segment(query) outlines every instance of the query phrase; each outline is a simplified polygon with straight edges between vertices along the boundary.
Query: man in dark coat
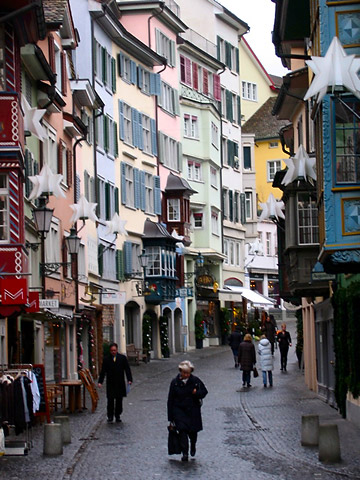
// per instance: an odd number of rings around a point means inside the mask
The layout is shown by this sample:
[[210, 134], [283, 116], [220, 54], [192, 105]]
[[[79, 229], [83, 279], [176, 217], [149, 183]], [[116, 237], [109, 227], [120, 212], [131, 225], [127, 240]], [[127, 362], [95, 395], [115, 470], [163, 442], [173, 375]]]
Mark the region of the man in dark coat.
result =
[[271, 344], [271, 350], [272, 356], [274, 353], [274, 347], [276, 335], [276, 325], [275, 320], [273, 315], [267, 316], [269, 315], [267, 315], [262, 329], [264, 334]]
[[238, 350], [239, 346], [242, 341], [241, 327], [238, 324], [235, 328], [235, 331], [234, 331], [230, 334], [228, 342], [232, 350], [234, 358], [235, 364], [235, 368], [238, 368], [239, 364], [238, 363]]
[[195, 456], [196, 450], [197, 433], [202, 430], [202, 424], [201, 411], [202, 399], [206, 396], [208, 392], [203, 382], [197, 377], [191, 374], [195, 367], [188, 361], [184, 361], [179, 364], [179, 374], [171, 381], [168, 397], [167, 407], [168, 415], [168, 420], [171, 424], [175, 424], [176, 429], [179, 430], [181, 450], [183, 454], [182, 461], [188, 461], [189, 439], [190, 437], [190, 452], [191, 456]]
[[126, 388], [124, 374], [126, 374], [128, 384], [132, 384], [132, 376], [128, 361], [126, 356], [118, 353], [118, 346], [115, 342], [110, 345], [110, 355], [104, 359], [98, 382], [98, 386], [101, 387], [103, 383], [105, 376], [107, 377], [106, 387], [107, 399], [107, 416], [108, 422], [112, 422], [114, 415], [114, 403], [115, 405], [115, 418], [117, 422], [122, 422], [120, 417], [123, 409], [123, 397], [126, 397]]
[[251, 379], [251, 373], [256, 363], [256, 354], [254, 345], [252, 342], [252, 337], [248, 332], [244, 337], [244, 341], [240, 344], [239, 349], [238, 362], [239, 360], [240, 367], [243, 372], [242, 378], [243, 380], [243, 386], [247, 385], [247, 387], [251, 387], [250, 381]]

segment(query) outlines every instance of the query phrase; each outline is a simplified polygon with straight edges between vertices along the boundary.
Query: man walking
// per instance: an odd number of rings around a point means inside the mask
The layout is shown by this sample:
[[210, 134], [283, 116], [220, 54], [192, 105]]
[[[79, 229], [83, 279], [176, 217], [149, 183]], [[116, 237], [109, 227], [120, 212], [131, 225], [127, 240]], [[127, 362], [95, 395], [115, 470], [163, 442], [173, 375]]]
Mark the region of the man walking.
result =
[[126, 356], [118, 353], [118, 345], [115, 343], [110, 343], [110, 355], [104, 359], [98, 382], [98, 386], [101, 387], [103, 383], [105, 376], [107, 377], [106, 385], [107, 403], [107, 420], [109, 423], [113, 421], [115, 406], [115, 416], [116, 422], [121, 422], [121, 416], [123, 408], [123, 397], [126, 397], [126, 390], [124, 374], [126, 374], [128, 384], [131, 385], [132, 381], [132, 376], [128, 361]]

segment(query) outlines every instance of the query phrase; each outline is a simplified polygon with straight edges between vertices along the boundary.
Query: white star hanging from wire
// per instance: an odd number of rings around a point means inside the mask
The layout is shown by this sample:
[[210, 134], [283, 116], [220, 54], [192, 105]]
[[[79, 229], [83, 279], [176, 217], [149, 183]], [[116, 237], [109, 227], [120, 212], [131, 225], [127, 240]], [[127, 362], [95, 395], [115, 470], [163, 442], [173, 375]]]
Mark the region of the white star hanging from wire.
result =
[[105, 223], [107, 227], [107, 229], [104, 233], [106, 234], [104, 235], [113, 234], [122, 234], [126, 236], [128, 235], [128, 233], [125, 228], [125, 224], [128, 222], [124, 220], [121, 220], [119, 216], [116, 212], [113, 216], [111, 221], [106, 221]]
[[46, 131], [40, 122], [43, 116], [46, 112], [46, 109], [31, 108], [24, 95], [22, 97], [22, 107], [24, 111], [24, 130], [29, 132], [36, 137], [42, 141], [46, 138], [47, 134]]
[[263, 221], [263, 220], [276, 218], [276, 219], [280, 218], [284, 219], [285, 217], [283, 211], [281, 211], [285, 208], [284, 201], [277, 201], [271, 192], [266, 203], [259, 203], [262, 208], [262, 212], [259, 218], [259, 222]]
[[281, 183], [284, 185], [288, 185], [295, 180], [303, 180], [308, 181], [313, 185], [313, 180], [317, 179], [316, 173], [314, 168], [315, 166], [315, 158], [310, 158], [302, 145], [301, 144], [295, 156], [288, 159], [284, 160], [288, 168], [288, 169]]
[[360, 98], [360, 80], [357, 74], [360, 68], [360, 59], [353, 55], [347, 55], [338, 38], [334, 37], [324, 57], [311, 57], [311, 60], [306, 61], [307, 65], [311, 68], [315, 76], [304, 98], [306, 100], [318, 94], [317, 102], [319, 103], [327, 92], [327, 88], [331, 87], [333, 93], [336, 87], [345, 87], [356, 96]]
[[54, 174], [49, 166], [45, 164], [38, 175], [33, 176], [29, 176], [29, 180], [33, 183], [34, 187], [29, 196], [29, 201], [40, 197], [43, 193], [52, 194], [58, 197], [66, 197], [63, 191], [61, 188], [60, 184], [63, 178], [63, 174]]
[[176, 247], [182, 250], [184, 247], [185, 249], [185, 245], [183, 244], [184, 236], [180, 235], [179, 236], [177, 232], [174, 228], [171, 235], [179, 242], [176, 243]]
[[89, 203], [87, 199], [82, 195], [77, 203], [70, 205], [74, 212], [70, 220], [71, 223], [75, 223], [79, 220], [84, 220], [89, 219], [95, 222], [99, 220], [98, 219], [95, 213], [95, 209], [98, 203]]

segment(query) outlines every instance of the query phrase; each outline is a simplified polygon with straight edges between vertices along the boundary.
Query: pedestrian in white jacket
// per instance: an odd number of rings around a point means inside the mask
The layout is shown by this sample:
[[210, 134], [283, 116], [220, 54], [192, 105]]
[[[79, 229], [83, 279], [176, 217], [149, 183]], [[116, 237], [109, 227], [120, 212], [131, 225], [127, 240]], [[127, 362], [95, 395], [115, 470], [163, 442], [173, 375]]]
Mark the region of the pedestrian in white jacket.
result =
[[274, 367], [270, 341], [267, 339], [265, 335], [262, 335], [258, 347], [258, 352], [260, 360], [260, 364], [262, 372], [264, 388], [268, 387], [267, 386], [267, 377], [268, 375], [269, 385], [271, 388], [273, 385], [273, 380], [272, 371]]

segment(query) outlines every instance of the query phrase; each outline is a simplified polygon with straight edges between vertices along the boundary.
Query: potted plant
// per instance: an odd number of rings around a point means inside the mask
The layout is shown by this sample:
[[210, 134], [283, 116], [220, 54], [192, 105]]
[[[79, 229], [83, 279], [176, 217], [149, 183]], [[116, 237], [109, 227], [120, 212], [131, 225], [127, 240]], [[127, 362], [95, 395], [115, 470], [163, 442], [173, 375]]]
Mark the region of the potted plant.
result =
[[147, 356], [147, 361], [150, 361], [151, 339], [152, 341], [152, 319], [150, 315], [146, 314], [143, 317], [142, 333], [143, 339], [143, 351]]
[[169, 358], [170, 356], [170, 352], [168, 338], [168, 318], [165, 316], [160, 316], [159, 318], [160, 336], [161, 348], [161, 352], [164, 358]]
[[194, 320], [195, 326], [195, 332], [196, 348], [199, 349], [203, 348], [203, 340], [205, 337], [204, 328], [204, 324], [203, 313], [201, 310], [197, 310], [195, 314]]

